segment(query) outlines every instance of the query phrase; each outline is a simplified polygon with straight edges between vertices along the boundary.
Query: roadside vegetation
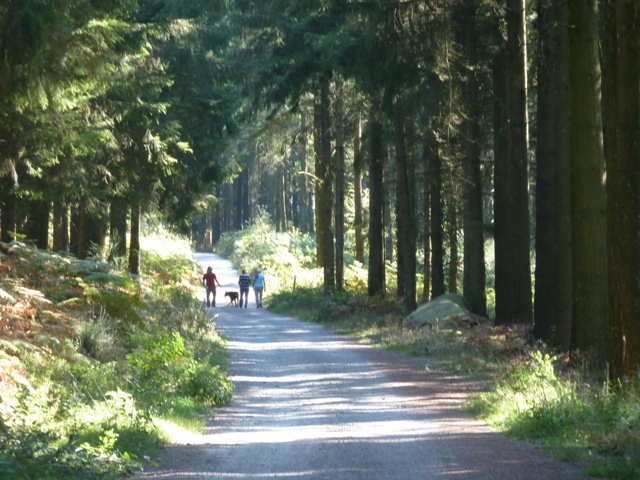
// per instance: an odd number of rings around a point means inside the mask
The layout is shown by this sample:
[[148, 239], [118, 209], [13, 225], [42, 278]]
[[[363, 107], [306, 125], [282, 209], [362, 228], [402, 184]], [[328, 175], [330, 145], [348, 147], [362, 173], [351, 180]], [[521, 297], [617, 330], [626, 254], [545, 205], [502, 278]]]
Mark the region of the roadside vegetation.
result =
[[121, 265], [124, 259], [114, 259], [108, 264], [109, 252], [95, 250], [93, 258], [86, 260], [35, 249], [22, 243], [1, 244], [0, 263], [0, 472], [0, 478], [19, 480], [107, 479], [138, 471], [151, 461], [158, 449], [178, 433], [199, 432], [211, 417], [214, 406], [224, 404], [231, 398], [232, 386], [226, 376], [224, 341], [215, 331], [193, 290], [201, 273], [194, 262], [188, 242], [165, 236], [148, 235], [143, 239], [141, 276], [132, 278]]
[[389, 290], [384, 298], [369, 298], [366, 294], [366, 272], [353, 262], [346, 269], [346, 290], [327, 297], [322, 291], [322, 271], [315, 268], [313, 257], [315, 246], [305, 235], [276, 232], [264, 217], [243, 231], [224, 235], [218, 246], [218, 253], [232, 259], [237, 266], [261, 265], [270, 287], [265, 301], [271, 310], [312, 322], [322, 323], [342, 333], [358, 337], [362, 342], [416, 356], [428, 357], [428, 365], [475, 378], [484, 383], [484, 393], [473, 396], [468, 403], [468, 411], [514, 438], [535, 443], [562, 459], [582, 463], [586, 475], [599, 478], [640, 479], [640, 389], [637, 382], [626, 384], [608, 382], [605, 372], [591, 370], [588, 356], [567, 356], [533, 340], [528, 326], [495, 327], [490, 324], [473, 326], [453, 321], [434, 328], [417, 330], [404, 327], [401, 302], [395, 299], [393, 267], [387, 269]]

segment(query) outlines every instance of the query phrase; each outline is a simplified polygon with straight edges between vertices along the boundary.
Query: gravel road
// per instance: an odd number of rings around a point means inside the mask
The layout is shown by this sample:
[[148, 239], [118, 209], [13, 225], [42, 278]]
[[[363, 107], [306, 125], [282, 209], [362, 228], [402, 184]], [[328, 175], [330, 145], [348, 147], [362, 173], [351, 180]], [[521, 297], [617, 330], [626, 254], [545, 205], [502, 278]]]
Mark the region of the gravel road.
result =
[[201, 436], [186, 436], [182, 442], [163, 451], [157, 467], [141, 474], [146, 479], [206, 479], [217, 478], [250, 479], [282, 478], [311, 480], [322, 479], [456, 479], [566, 480], [578, 478], [575, 465], [556, 461], [529, 444], [508, 439], [466, 415], [459, 408], [473, 386], [471, 382], [443, 373], [424, 370], [425, 360], [408, 359], [401, 355], [358, 344], [352, 339], [338, 335], [322, 326], [271, 313], [267, 308], [257, 309], [251, 291], [249, 308], [227, 308], [223, 290], [237, 289], [238, 274], [227, 261], [213, 254], [196, 254], [203, 267], [212, 266], [223, 287], [218, 289], [217, 307], [210, 310], [219, 331], [227, 338], [230, 351], [229, 374], [235, 386], [234, 402], [218, 411], [216, 418]]

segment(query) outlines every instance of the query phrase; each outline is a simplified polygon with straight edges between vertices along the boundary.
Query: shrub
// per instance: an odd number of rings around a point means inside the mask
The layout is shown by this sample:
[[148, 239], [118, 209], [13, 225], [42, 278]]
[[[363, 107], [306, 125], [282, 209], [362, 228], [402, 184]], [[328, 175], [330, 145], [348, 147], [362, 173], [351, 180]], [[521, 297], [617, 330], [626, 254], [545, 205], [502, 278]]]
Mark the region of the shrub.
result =
[[186, 352], [184, 340], [178, 332], [168, 333], [159, 330], [146, 334], [140, 334], [145, 336], [137, 350], [127, 356], [127, 361], [133, 372], [134, 377], [138, 379], [138, 389], [143, 392], [155, 392], [165, 394], [174, 392], [179, 381], [176, 374], [177, 365], [184, 361]]
[[226, 404], [231, 399], [233, 388], [232, 383], [227, 379], [225, 374], [218, 365], [212, 366], [202, 362], [190, 362], [185, 364], [181, 372], [178, 392], [185, 396], [196, 399], [207, 405], [213, 406]]

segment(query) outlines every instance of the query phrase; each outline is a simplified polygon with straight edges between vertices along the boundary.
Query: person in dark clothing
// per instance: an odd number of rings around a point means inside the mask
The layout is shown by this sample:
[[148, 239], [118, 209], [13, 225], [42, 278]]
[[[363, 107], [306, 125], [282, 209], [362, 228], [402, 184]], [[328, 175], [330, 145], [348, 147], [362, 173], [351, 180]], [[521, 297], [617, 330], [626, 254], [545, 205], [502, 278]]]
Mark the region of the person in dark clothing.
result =
[[251, 277], [247, 274], [245, 269], [243, 268], [242, 273], [239, 277], [239, 282], [238, 282], [240, 289], [240, 307], [243, 307], [243, 299], [244, 297], [244, 307], [247, 308], [248, 301], [249, 291], [251, 284]]
[[212, 267], [208, 267], [207, 272], [204, 274], [202, 279], [203, 285], [206, 289], [206, 297], [207, 307], [211, 306], [210, 298], [212, 294], [213, 299], [212, 306], [214, 307], [216, 306], [215, 302], [216, 292], [216, 285], [221, 286], [218, 281], [216, 275], [212, 271]]

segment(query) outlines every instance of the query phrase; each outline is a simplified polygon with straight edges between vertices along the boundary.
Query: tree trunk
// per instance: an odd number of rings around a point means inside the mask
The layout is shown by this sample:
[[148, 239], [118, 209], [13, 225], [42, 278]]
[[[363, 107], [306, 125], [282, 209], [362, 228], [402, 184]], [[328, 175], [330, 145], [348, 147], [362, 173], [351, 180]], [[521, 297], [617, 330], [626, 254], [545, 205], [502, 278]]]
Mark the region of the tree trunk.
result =
[[[407, 313], [415, 310], [417, 306], [416, 297], [416, 262], [415, 239], [415, 221], [412, 206], [413, 195], [409, 177], [410, 175], [407, 155], [405, 125], [405, 114], [402, 99], [398, 97], [395, 101], [394, 110], [394, 125], [396, 157], [396, 193], [397, 203], [396, 207], [397, 223], [397, 243], [398, 253], [402, 252], [402, 269], [399, 263], [398, 288], [402, 293], [402, 299], [404, 308]], [[400, 290], [400, 284], [404, 287]]]
[[607, 18], [607, 27], [614, 30], [617, 41], [614, 51], [606, 50], [615, 55], [615, 79], [617, 98], [609, 100], [615, 102], [616, 122], [616, 153], [607, 156], [607, 220], [609, 292], [609, 319], [611, 335], [608, 355], [611, 378], [618, 379], [636, 376], [640, 365], [640, 327], [638, 302], [640, 297], [638, 261], [638, 238], [639, 172], [640, 156], [638, 152], [640, 131], [639, 119], [640, 113], [640, 97], [639, 92], [640, 76], [637, 25], [639, 10], [636, 0], [623, 0], [610, 3], [615, 4], [615, 18]]
[[280, 175], [280, 187], [279, 189], [280, 193], [279, 197], [280, 203], [280, 217], [279, 228], [281, 232], [286, 232], [288, 229], [287, 192], [287, 169], [286, 165], [282, 165], [282, 171]]
[[96, 212], [88, 212], [87, 223], [87, 236], [89, 252], [93, 254], [100, 253], [96, 250], [103, 250], [106, 244], [106, 231], [104, 219]]
[[70, 238], [69, 251], [78, 258], [80, 238], [79, 229], [80, 231], [80, 206], [77, 204], [73, 204], [70, 209]]
[[241, 229], [245, 225], [249, 225], [251, 218], [251, 212], [250, 193], [249, 189], [250, 167], [247, 166], [241, 173], [241, 187], [242, 191], [240, 204], [242, 212], [241, 217], [242, 220], [241, 225]]
[[300, 223], [302, 232], [314, 233], [313, 204], [312, 185], [310, 180], [310, 176], [307, 171], [307, 147], [308, 139], [307, 112], [304, 108], [301, 113], [301, 130], [300, 141], [301, 145], [300, 152], [301, 161], [300, 170], [302, 173], [300, 177], [301, 192], [300, 193]]
[[129, 257], [128, 268], [129, 266], [129, 273], [133, 275], [140, 275], [140, 233], [141, 211], [140, 202], [134, 202], [131, 206], [131, 217], [130, 221], [131, 225], [130, 234]]
[[[384, 155], [383, 178], [384, 197], [383, 210], [384, 248], [384, 257], [386, 262], [392, 263], [394, 260], [394, 230], [392, 216], [392, 198], [395, 182], [394, 173], [395, 175], [395, 169], [391, 160], [391, 153], [388, 147]], [[399, 285], [399, 290], [398, 294], [401, 295], [401, 291], [402, 285]], [[398, 263], [402, 263], [402, 258], [398, 258]]]
[[492, 68], [494, 92], [493, 109], [493, 131], [494, 169], [494, 218], [495, 264], [495, 320], [504, 319], [503, 323], [507, 323], [508, 315], [507, 303], [513, 294], [512, 290], [514, 286], [510, 279], [511, 251], [509, 243], [510, 174], [507, 106], [508, 102], [507, 93], [507, 80], [508, 76], [506, 66], [503, 61], [503, 55], [499, 52], [494, 59]]
[[3, 189], [2, 208], [2, 215], [0, 221], [1, 223], [0, 228], [1, 232], [0, 241], [7, 243], [13, 242], [16, 231], [16, 204], [17, 200], [12, 191], [11, 182], [0, 178], [6, 188]]
[[435, 298], [445, 293], [444, 272], [444, 219], [442, 195], [442, 162], [439, 153], [438, 147], [428, 150], [429, 159], [428, 166], [428, 172], [430, 196], [430, 219], [431, 241], [432, 260], [431, 277], [432, 290], [431, 297]]
[[[524, 0], [507, 0], [508, 115], [509, 161], [508, 170], [500, 173], [508, 175], [508, 190], [501, 200], [508, 202], [504, 207], [506, 224], [501, 227], [505, 236], [499, 236], [502, 244], [498, 245], [498, 235], [496, 235], [496, 248], [508, 249], [510, 263], [502, 267], [501, 274], [507, 277], [502, 279], [511, 284], [509, 296], [496, 294], [496, 322], [500, 324], [533, 323], [530, 255], [529, 200], [527, 109], [526, 39]], [[496, 283], [498, 283], [498, 271], [496, 271]]]
[[462, 69], [462, 75], [466, 80], [463, 85], [463, 101], [467, 112], [462, 125], [462, 137], [464, 156], [462, 165], [463, 175], [462, 187], [463, 191], [463, 294], [472, 312], [483, 316], [487, 316], [485, 259], [484, 250], [484, 231], [482, 201], [482, 185], [479, 130], [480, 112], [478, 94], [478, 81], [476, 73], [477, 64], [476, 2], [467, 1], [463, 10], [464, 18], [459, 28], [464, 50], [468, 62]]
[[557, 282], [559, 269], [557, 250], [558, 245], [556, 200], [557, 184], [556, 174], [557, 154], [557, 142], [556, 133], [558, 129], [556, 105], [559, 88], [555, 81], [555, 69], [563, 67], [557, 63], [557, 37], [559, 28], [567, 28], [557, 24], [553, 14], [553, 7], [551, 3], [539, 2], [538, 7], [539, 60], [538, 71], [536, 174], [536, 229], [535, 242], [536, 256], [534, 310], [534, 337], [553, 343], [555, 334]]
[[604, 179], [605, 169], [603, 148], [600, 91], [599, 85], [601, 80], [597, 18], [597, 0], [569, 0], [571, 20], [570, 38], [571, 58], [571, 137], [573, 255], [573, 348], [585, 353], [593, 353], [595, 362], [603, 362], [606, 356], [607, 336], [607, 273], [606, 248], [606, 207]]
[[369, 257], [368, 280], [368, 296], [384, 295], [385, 281], [385, 270], [383, 254], [384, 244], [383, 207], [384, 203], [383, 173], [384, 167], [384, 152], [382, 140], [382, 125], [380, 119], [380, 107], [378, 98], [373, 98], [370, 108], [369, 119], [370, 152], [369, 159], [370, 198], [369, 213]]
[[59, 252], [68, 251], [69, 247], [69, 216], [68, 207], [62, 199], [58, 201], [54, 202], [53, 215], [53, 251]]
[[77, 258], [83, 260], [87, 258], [89, 246], [89, 215], [85, 206], [81, 204], [78, 206], [77, 213], [77, 220], [76, 224], [77, 232], [77, 252], [76, 254]]
[[514, 295], [510, 304], [510, 321], [520, 323], [533, 323], [531, 272], [530, 258], [531, 254], [530, 240], [529, 191], [528, 153], [527, 80], [527, 56], [526, 47], [527, 39], [525, 17], [525, 0], [508, 0], [507, 20], [508, 38], [507, 42], [509, 71], [509, 138], [511, 169], [511, 195], [510, 226], [513, 253], [511, 269], [513, 273]]
[[[244, 169], [237, 178], [236, 176], [234, 183], [233, 182], [235, 197], [235, 199], [232, 204], [236, 206], [233, 208], [234, 214], [234, 230], [242, 230], [244, 225], [243, 220], [243, 177]], [[231, 208], [231, 204], [229, 207]]]
[[556, 212], [557, 252], [556, 306], [554, 310], [556, 318], [556, 345], [566, 351], [570, 350], [573, 313], [573, 304], [572, 300], [573, 284], [572, 236], [571, 219], [571, 140], [570, 129], [571, 121], [569, 23], [569, 9], [567, 0], [557, 0], [552, 3], [552, 10], [557, 32], [557, 58], [554, 69], [557, 88], [555, 108], [556, 136]]
[[360, 117], [358, 116], [356, 121], [356, 125], [354, 137], [354, 208], [355, 250], [355, 256], [357, 261], [364, 265], [364, 255], [363, 216], [362, 187], [363, 156], [361, 150], [361, 128]]
[[449, 252], [448, 287], [448, 293], [458, 293], [458, 257], [459, 253], [458, 246], [458, 209], [457, 200], [458, 196], [457, 187], [450, 175], [448, 192], [449, 196], [449, 204], [447, 210], [447, 233], [449, 241]]
[[43, 200], [33, 200], [29, 202], [29, 216], [27, 236], [29, 240], [35, 242], [36, 248], [45, 250], [49, 248], [49, 226], [51, 206], [50, 202]]
[[345, 162], [343, 120], [343, 105], [344, 97], [343, 84], [342, 80], [338, 79], [335, 84], [336, 88], [335, 109], [335, 135], [336, 149], [335, 154], [336, 164], [335, 187], [336, 196], [335, 203], [335, 267], [336, 289], [341, 292], [344, 290], [344, 249], [345, 227]]
[[320, 167], [318, 179], [320, 183], [320, 196], [317, 203], [319, 208], [322, 212], [323, 221], [322, 230], [318, 230], [318, 236], [323, 236], [323, 259], [324, 287], [325, 293], [329, 293], [335, 286], [335, 267], [334, 238], [332, 226], [333, 202], [333, 180], [334, 174], [332, 165], [331, 142], [330, 87], [330, 75], [328, 74], [321, 80], [320, 93], [320, 145], [321, 149], [320, 158]]
[[[422, 300], [427, 303], [430, 299], [431, 283], [431, 216], [430, 212], [431, 198], [431, 183], [429, 167], [430, 155], [433, 155], [433, 150], [434, 146], [428, 140], [425, 144], [423, 152], [424, 177], [423, 180], [423, 202], [422, 209], [424, 230], [422, 239], [423, 243], [424, 256], [423, 271], [423, 285]], [[428, 132], [429, 138], [433, 138], [432, 132]]]
[[313, 134], [314, 156], [314, 196], [315, 216], [316, 246], [317, 267], [323, 268], [325, 261], [324, 257], [325, 253], [324, 241], [325, 237], [323, 233], [325, 229], [325, 225], [327, 221], [324, 217], [324, 211], [322, 207], [321, 199], [323, 194], [321, 178], [323, 177], [322, 172], [322, 124], [321, 120], [322, 116], [322, 103], [320, 87], [315, 93], [314, 102]]
[[127, 246], [126, 242], [127, 238], [127, 205], [124, 199], [114, 197], [111, 202], [110, 207], [110, 240], [111, 244], [110, 257], [110, 261], [114, 261], [114, 258], [125, 259], [127, 251]]
[[[204, 251], [209, 250], [212, 246], [212, 241], [211, 234], [212, 230], [210, 226], [211, 224], [209, 215], [205, 214], [201, 214], [191, 218], [190, 239], [196, 250], [197, 251]], [[125, 255], [126, 253], [126, 241], [125, 243]], [[125, 227], [126, 229], [126, 222]]]

